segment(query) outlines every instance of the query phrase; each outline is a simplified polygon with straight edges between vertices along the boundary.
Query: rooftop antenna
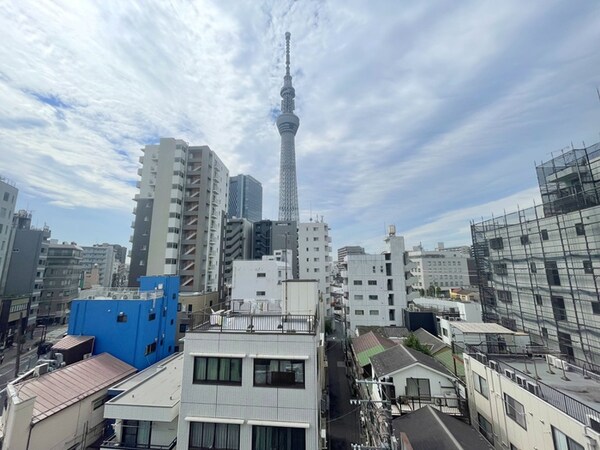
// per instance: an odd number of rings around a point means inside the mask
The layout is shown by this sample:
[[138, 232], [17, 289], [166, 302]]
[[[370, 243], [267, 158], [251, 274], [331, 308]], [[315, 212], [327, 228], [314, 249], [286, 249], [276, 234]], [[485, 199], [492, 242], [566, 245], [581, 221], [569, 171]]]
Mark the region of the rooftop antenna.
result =
[[309, 202], [310, 217], [309, 221], [311, 222], [313, 221], [312, 216], [312, 202]]

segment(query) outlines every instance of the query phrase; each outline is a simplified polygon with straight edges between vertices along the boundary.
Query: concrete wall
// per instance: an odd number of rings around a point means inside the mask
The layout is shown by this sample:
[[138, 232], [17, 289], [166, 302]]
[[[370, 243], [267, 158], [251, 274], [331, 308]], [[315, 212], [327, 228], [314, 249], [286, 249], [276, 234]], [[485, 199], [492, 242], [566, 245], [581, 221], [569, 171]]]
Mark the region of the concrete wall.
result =
[[[231, 297], [233, 299], [282, 299], [281, 284], [285, 277], [285, 263], [269, 260], [261, 260], [259, 261], [233, 261], [233, 268]], [[265, 274], [265, 277], [259, 277], [258, 274]], [[258, 292], [264, 292], [264, 295], [259, 295]]]
[[[214, 418], [225, 420], [237, 419], [243, 421], [240, 430], [240, 450], [251, 450], [252, 425], [247, 424], [248, 420], [256, 420], [295, 424], [299, 423], [307, 425], [306, 434], [306, 450], [319, 450], [320, 389], [317, 374], [317, 349], [319, 336], [313, 335], [289, 334], [231, 333], [188, 333], [186, 337], [184, 362], [178, 434], [178, 448], [187, 448], [189, 433], [189, 424], [185, 417]], [[261, 355], [281, 356], [281, 358], [305, 358], [305, 388], [253, 387], [254, 358]], [[241, 386], [192, 384], [194, 354], [201, 355], [239, 355], [243, 357]]]

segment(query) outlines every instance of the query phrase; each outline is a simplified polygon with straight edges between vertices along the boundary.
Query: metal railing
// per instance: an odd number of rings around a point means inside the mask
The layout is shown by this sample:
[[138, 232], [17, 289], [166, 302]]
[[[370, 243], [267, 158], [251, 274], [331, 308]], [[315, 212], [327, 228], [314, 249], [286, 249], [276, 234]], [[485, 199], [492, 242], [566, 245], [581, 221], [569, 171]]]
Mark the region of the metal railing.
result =
[[[600, 418], [600, 410], [595, 409], [572, 397], [553, 387], [542, 382], [538, 378], [520, 370], [498, 358], [494, 359], [492, 355], [487, 356], [480, 353], [469, 353], [469, 356], [488, 366], [503, 376], [507, 377], [507, 373], [513, 373], [515, 378], [509, 378], [516, 384], [547, 403], [553, 406], [584, 425], [589, 426], [589, 417], [596, 418]], [[546, 361], [533, 358], [527, 358], [532, 364], [532, 369], [537, 372], [537, 367], [534, 360], [541, 362], [544, 368], [548, 367]], [[525, 380], [522, 384], [515, 381], [517, 376]], [[569, 370], [575, 370], [579, 369], [573, 366]], [[561, 370], [557, 368], [553, 369], [557, 371]], [[493, 364], [488, 363], [493, 360]]]
[[270, 313], [255, 314], [251, 313], [240, 313], [228, 311], [222, 312], [210, 312], [203, 311], [189, 314], [189, 325], [188, 332], [248, 332], [281, 333], [315, 334], [318, 328], [317, 315], [274, 314]]
[[148, 444], [128, 445], [124, 443], [119, 442], [116, 438], [115, 433], [100, 444], [100, 449], [106, 448], [108, 449], [117, 448], [121, 450], [142, 450], [140, 449], [149, 450], [171, 450], [175, 448], [177, 442], [177, 438], [175, 437], [172, 442], [166, 445]]
[[467, 401], [456, 396], [451, 397], [443, 396], [397, 396], [398, 407], [401, 413], [404, 413], [402, 406], [408, 406], [412, 412], [426, 406], [430, 406], [448, 415], [468, 418], [468, 409]]

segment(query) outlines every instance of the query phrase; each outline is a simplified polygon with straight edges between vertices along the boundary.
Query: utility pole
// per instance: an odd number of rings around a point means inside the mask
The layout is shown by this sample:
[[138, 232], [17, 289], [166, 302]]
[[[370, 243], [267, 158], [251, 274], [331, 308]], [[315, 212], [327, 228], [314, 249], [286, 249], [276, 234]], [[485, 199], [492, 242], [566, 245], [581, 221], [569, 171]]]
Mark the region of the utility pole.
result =
[[[355, 450], [395, 450], [396, 448], [395, 441], [393, 436], [392, 413], [391, 407], [393, 398], [391, 394], [392, 388], [394, 385], [392, 377], [386, 377], [386, 381], [372, 380], [356, 380], [357, 383], [362, 384], [368, 384], [382, 386], [382, 393], [384, 398], [381, 400], [376, 400], [368, 399], [364, 400], [360, 399], [354, 399], [350, 400], [350, 404], [365, 404], [370, 405], [376, 408], [378, 403], [382, 405], [382, 409], [385, 417], [386, 426], [387, 430], [386, 434], [385, 445], [377, 447], [378, 446], [366, 446], [359, 444], [353, 444], [352, 447]], [[379, 441], [383, 443], [384, 441], [378, 426], [376, 432], [379, 434]]]

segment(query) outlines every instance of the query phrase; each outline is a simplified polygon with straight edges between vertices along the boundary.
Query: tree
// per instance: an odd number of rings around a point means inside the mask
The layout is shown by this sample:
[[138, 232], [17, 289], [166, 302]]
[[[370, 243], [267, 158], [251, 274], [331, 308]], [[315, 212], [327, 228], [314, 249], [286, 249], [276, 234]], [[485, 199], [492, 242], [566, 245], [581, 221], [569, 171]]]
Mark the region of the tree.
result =
[[421, 297], [424, 297], [425, 295], [425, 290], [422, 288], [420, 288], [419, 291]]
[[435, 295], [436, 297], [440, 297], [441, 292], [441, 288], [438, 286], [436, 286], [435, 289]]
[[410, 333], [405, 339], [403, 344], [407, 347], [411, 348], [420, 352], [428, 355], [431, 356], [431, 352], [428, 347], [420, 343], [419, 339], [412, 333]]

